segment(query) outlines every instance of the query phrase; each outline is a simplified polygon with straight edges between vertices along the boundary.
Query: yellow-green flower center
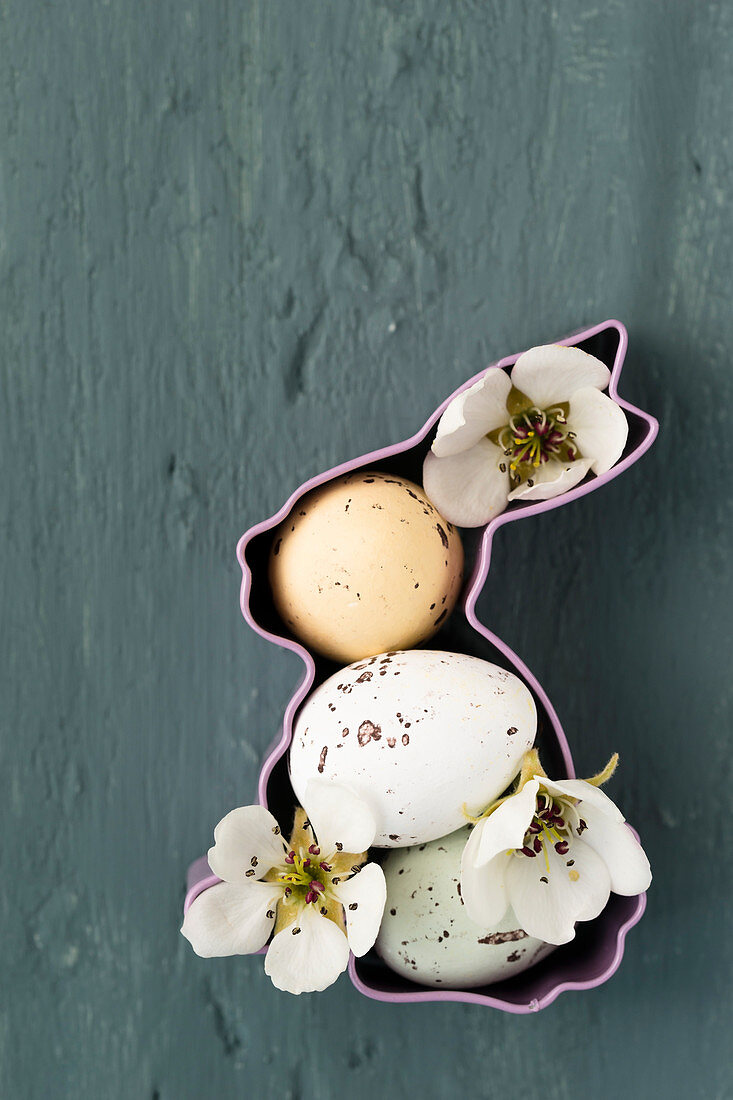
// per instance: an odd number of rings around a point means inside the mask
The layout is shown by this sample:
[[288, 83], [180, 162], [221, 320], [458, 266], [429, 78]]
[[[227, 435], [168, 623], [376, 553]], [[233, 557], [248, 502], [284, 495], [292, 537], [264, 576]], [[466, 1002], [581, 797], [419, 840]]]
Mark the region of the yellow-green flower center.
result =
[[278, 880], [286, 884], [285, 896], [309, 904], [316, 904], [327, 892], [334, 881], [331, 864], [321, 858], [320, 848], [315, 844], [311, 844], [306, 852], [302, 848], [290, 850], [285, 859], [286, 868], [278, 872]]
[[540, 468], [550, 460], [572, 464], [579, 456], [579, 450], [575, 441], [575, 434], [567, 427], [567, 405], [557, 405], [545, 410], [531, 406], [512, 416], [508, 424], [490, 436], [502, 449], [503, 455], [498, 466], [502, 472], [508, 472], [513, 488], [526, 481], [531, 487]]
[[535, 812], [525, 834], [522, 848], [517, 850], [516, 854], [525, 857], [534, 858], [543, 853], [546, 865], [549, 869], [549, 849], [554, 848], [558, 855], [564, 856], [569, 852], [571, 831], [577, 822], [578, 836], [587, 825], [579, 817], [573, 803], [569, 800], [554, 798], [542, 790], [537, 797]]

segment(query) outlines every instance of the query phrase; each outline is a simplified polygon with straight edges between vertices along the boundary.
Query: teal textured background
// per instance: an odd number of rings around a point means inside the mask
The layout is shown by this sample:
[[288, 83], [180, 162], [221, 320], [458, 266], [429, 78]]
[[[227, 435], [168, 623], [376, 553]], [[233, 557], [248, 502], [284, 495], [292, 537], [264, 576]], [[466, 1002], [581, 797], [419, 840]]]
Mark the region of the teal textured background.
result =
[[[3, 1097], [154, 1098], [452, 1096], [562, 1100], [567, 1097], [733, 1097], [731, 1061], [731, 708], [733, 501], [726, 472], [731, 398], [733, 6], [724, 2], [330, 2], [4, 0], [0, 5], [0, 450], [3, 565], [0, 593], [0, 801], [2, 808], [0, 1091]], [[235, 542], [245, 528], [274, 511], [304, 477], [413, 432], [446, 395], [490, 360], [611, 316], [622, 318], [631, 334], [621, 393], [659, 416], [663, 429], [651, 455], [597, 495], [500, 533], [479, 615], [525, 658], [548, 691], [568, 732], [580, 775], [596, 770], [616, 748], [623, 763], [610, 791], [641, 832], [656, 874], [645, 919], [630, 936], [622, 970], [601, 990], [563, 996], [540, 1016], [519, 1019], [464, 1005], [387, 1006], [361, 998], [345, 979], [322, 996], [294, 999], [273, 990], [258, 959], [198, 960], [178, 934], [186, 864], [205, 850], [222, 813], [253, 798], [258, 768], [301, 666], [253, 635], [240, 618]]]

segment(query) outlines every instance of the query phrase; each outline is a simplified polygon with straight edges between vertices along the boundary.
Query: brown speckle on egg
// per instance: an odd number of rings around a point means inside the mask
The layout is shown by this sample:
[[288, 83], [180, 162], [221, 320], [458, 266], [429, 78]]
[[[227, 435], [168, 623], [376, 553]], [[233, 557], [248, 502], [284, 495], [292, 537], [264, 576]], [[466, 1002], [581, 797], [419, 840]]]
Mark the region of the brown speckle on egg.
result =
[[360, 725], [357, 732], [358, 743], [361, 747], [366, 746], [371, 740], [379, 741], [381, 737], [381, 727], [368, 720], [364, 720]]

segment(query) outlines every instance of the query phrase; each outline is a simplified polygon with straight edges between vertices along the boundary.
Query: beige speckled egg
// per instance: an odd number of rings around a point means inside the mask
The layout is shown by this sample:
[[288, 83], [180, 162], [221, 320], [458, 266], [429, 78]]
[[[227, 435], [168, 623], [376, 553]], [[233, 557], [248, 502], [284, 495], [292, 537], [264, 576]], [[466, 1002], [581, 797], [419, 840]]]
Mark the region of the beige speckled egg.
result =
[[511, 908], [496, 928], [481, 928], [468, 918], [460, 896], [460, 864], [469, 829], [462, 829], [431, 843], [391, 852], [383, 864], [387, 887], [387, 899], [376, 947], [377, 952], [393, 970], [412, 981], [439, 989], [463, 989], [490, 984], [518, 974], [549, 954], [554, 946], [526, 934], [519, 926]]
[[360, 471], [331, 481], [303, 498], [275, 533], [268, 572], [276, 609], [291, 631], [311, 649], [341, 663], [393, 649], [410, 648], [432, 636], [446, 620], [456, 601], [462, 581], [463, 549], [458, 533], [435, 509], [417, 485], [396, 475]]
[[464, 803], [475, 815], [501, 794], [519, 771], [523, 755], [534, 741], [538, 719], [532, 693], [516, 675], [494, 664], [472, 656], [435, 650], [419, 649], [400, 652], [392, 651], [356, 662], [334, 674], [312, 692], [301, 707], [295, 720], [289, 758], [291, 780], [296, 796], [302, 803], [309, 780], [319, 778], [350, 788], [369, 804], [377, 822], [376, 847], [403, 847], [441, 837], [465, 824]]

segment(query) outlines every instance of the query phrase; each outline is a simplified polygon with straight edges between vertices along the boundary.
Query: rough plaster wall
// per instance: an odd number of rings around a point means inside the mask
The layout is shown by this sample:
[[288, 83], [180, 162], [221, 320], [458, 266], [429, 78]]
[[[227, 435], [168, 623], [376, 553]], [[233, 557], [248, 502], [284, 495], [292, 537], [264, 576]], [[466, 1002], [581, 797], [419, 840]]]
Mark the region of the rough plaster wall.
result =
[[[3, 0], [0, 4], [0, 341], [0, 521], [5, 551], [0, 592], [0, 795], [2, 810], [0, 1080], [3, 1097], [142, 1098], [408, 1096], [730, 1097], [731, 938], [719, 935], [731, 893], [730, 789], [732, 500], [724, 470], [731, 396], [733, 7], [725, 2], [330, 2]], [[253, 797], [259, 762], [299, 672], [298, 662], [254, 637], [239, 617], [235, 540], [248, 525], [271, 513], [306, 475], [412, 432], [447, 393], [491, 359], [613, 315], [628, 323], [632, 340], [621, 391], [664, 422], [655, 451], [601, 494], [500, 533], [480, 612], [538, 673], [563, 719], [582, 775], [619, 748], [623, 767], [613, 790], [643, 834], [657, 875], [645, 920], [631, 935], [623, 968], [607, 986], [586, 995], [566, 994], [540, 1017], [519, 1019], [459, 1004], [390, 1008], [361, 998], [344, 979], [324, 996], [296, 1000], [274, 992], [257, 959], [198, 961], [178, 933], [186, 863], [203, 851], [222, 812]]]

